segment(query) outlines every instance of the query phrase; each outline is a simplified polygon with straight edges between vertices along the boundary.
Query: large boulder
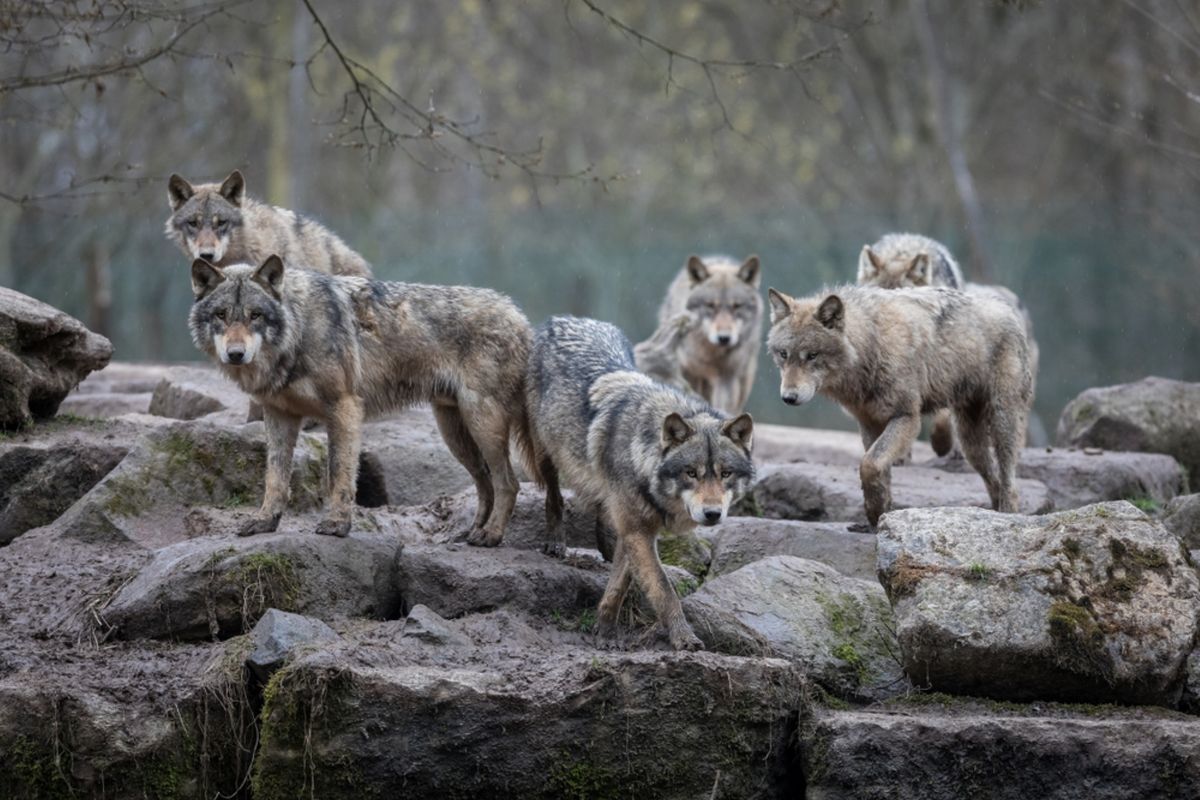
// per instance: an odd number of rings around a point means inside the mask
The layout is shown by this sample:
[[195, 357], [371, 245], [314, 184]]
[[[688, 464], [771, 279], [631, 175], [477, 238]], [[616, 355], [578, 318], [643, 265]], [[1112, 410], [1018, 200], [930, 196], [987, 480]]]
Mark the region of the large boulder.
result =
[[240, 422], [247, 418], [250, 398], [231, 381], [210, 366], [180, 366], [168, 369], [155, 387], [149, 407], [150, 414], [181, 420], [192, 420], [221, 412], [228, 412], [222, 416], [231, 422]]
[[1173, 499], [1166, 507], [1163, 514], [1163, 524], [1180, 539], [1189, 550], [1200, 548], [1200, 494], [1192, 494]]
[[1177, 459], [1189, 473], [1192, 486], [1200, 484], [1200, 384], [1148, 376], [1139, 382], [1085, 390], [1066, 406], [1058, 422], [1057, 441], [1060, 446], [1100, 448], [1114, 450], [1166, 453]]
[[156, 638], [182, 640], [225, 638], [249, 631], [270, 607], [327, 620], [346, 617], [392, 618], [399, 614], [400, 597], [396, 585], [397, 546], [391, 537], [355, 532], [346, 539], [289, 532], [243, 538], [207, 536], [161, 548], [115, 595], [102, 611], [105, 622], [124, 638]]
[[913, 509], [885, 514], [879, 530], [879, 575], [895, 607], [900, 647], [906, 670], [914, 682], [948, 692], [1018, 700], [1043, 699], [1176, 705], [1183, 685], [1185, 660], [1192, 649], [1200, 616], [1200, 580], [1176, 537], [1127, 502], [1112, 502], [1035, 518], [971, 509]]
[[81, 322], [49, 305], [7, 288], [0, 287], [0, 430], [22, 428], [37, 420], [43, 420], [54, 416], [64, 398], [88, 373], [104, 368], [112, 354], [112, 346], [108, 339], [87, 329]]
[[376, 499], [370, 505], [415, 505], [427, 503], [442, 495], [454, 495], [469, 489], [474, 496], [474, 484], [468, 472], [453, 456], [446, 447], [429, 408], [419, 407], [405, 410], [391, 417], [366, 423], [363, 428], [360, 488], [368, 481], [376, 488]]
[[418, 660], [389, 658], [364, 647], [349, 656], [329, 651], [307, 656], [278, 672], [268, 687], [252, 787], [255, 800], [291, 800], [296, 797], [359, 798], [365, 786], [384, 797], [644, 797], [648, 798], [783, 797], [798, 783], [793, 738], [802, 695], [800, 672], [785, 661], [701, 653], [607, 652], [544, 643], [516, 651], [502, 644], [458, 656], [459, 649]]
[[796, 662], [808, 676], [832, 694], [870, 702], [908, 689], [898, 660], [891, 609], [879, 584], [846, 577], [826, 565], [790, 556], [772, 556], [706, 582], [699, 590], [683, 599], [685, 613], [707, 648], [734, 654], [775, 656]]
[[887, 798], [921, 798], [925, 800], [958, 800], [969, 797], [1014, 800], [1049, 798], [1056, 800], [1126, 800], [1132, 798], [1193, 798], [1200, 788], [1200, 725], [1182, 715], [1121, 714], [1115, 710], [1106, 715], [1042, 716], [1034, 708], [1029, 715], [997, 714], [995, 708], [931, 711], [923, 705], [888, 711], [836, 711], [823, 714], [813, 725], [804, 749], [806, 797], [824, 800], [883, 800]]
[[731, 572], [751, 563], [772, 555], [789, 555], [826, 564], [846, 576], [874, 582], [876, 578], [876, 538], [873, 534], [848, 532], [844, 523], [803, 522], [732, 516], [715, 528], [710, 564], [707, 576], [711, 578]]
[[[866, 522], [863, 496], [857, 466], [793, 463], [763, 465], [758, 472], [758, 481], [736, 509], [745, 515], [788, 520]], [[961, 474], [922, 466], [899, 466], [892, 469], [893, 508], [960, 506], [991, 506], [982, 478], [973, 472]], [[1044, 513], [1053, 507], [1047, 488], [1039, 481], [1019, 479], [1017, 483], [1021, 511], [1030, 514]]]

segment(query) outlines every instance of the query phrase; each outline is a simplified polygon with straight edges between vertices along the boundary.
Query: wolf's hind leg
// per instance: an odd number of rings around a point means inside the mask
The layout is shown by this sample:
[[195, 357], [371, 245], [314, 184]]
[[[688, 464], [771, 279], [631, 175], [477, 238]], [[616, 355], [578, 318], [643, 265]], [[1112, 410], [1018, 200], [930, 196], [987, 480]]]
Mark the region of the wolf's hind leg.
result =
[[948, 409], [941, 409], [933, 415], [930, 433], [930, 442], [936, 455], [941, 456], [948, 456], [953, 459], [962, 457], [962, 453], [955, 448], [955, 439], [952, 412]]
[[997, 470], [990, 446], [990, 430], [993, 422], [985, 418], [986, 411], [973, 409], [969, 411], [956, 411], [955, 417], [958, 436], [965, 458], [978, 473], [985, 483], [993, 508], [999, 508], [1000, 488], [997, 478]]
[[539, 463], [539, 471], [545, 484], [545, 505], [547, 538], [543, 548], [546, 554], [556, 558], [563, 558], [566, 554], [565, 530], [563, 526], [563, 517], [564, 503], [559, 484], [557, 470], [550, 458], [544, 456]]
[[458, 407], [434, 404], [433, 408], [435, 419], [444, 441], [451, 453], [467, 470], [474, 481], [477, 493], [477, 508], [471, 531], [476, 531], [481, 528], [491, 513], [494, 501], [492, 482], [482, 455], [467, 427]]
[[293, 454], [302, 418], [266, 407], [263, 412], [267, 444], [267, 463], [263, 503], [257, 514], [241, 526], [237, 535], [244, 536], [276, 530], [288, 500]]
[[1016, 470], [1021, 446], [1024, 440], [1026, 429], [1025, 415], [1022, 410], [1009, 408], [995, 408], [991, 416], [990, 432], [996, 458], [997, 470], [997, 491], [992, 503], [996, 510], [1006, 513], [1017, 513], [1019, 509], [1019, 500], [1016, 485]]
[[596, 631], [598, 638], [610, 639], [616, 636], [618, 618], [633, 577], [630, 566], [620, 539], [618, 539], [615, 548], [610, 576], [598, 608]]
[[892, 464], [910, 449], [920, 427], [920, 413], [911, 413], [893, 417], [870, 446], [860, 465], [860, 477], [868, 523], [872, 529], [876, 528], [879, 519], [891, 506], [890, 478]]
[[325, 517], [318, 523], [315, 533], [343, 537], [349, 535], [356, 495], [364, 407], [361, 398], [352, 394], [342, 396], [336, 401], [333, 412], [326, 421], [329, 441], [329, 468], [330, 488], [329, 509]]
[[468, 543], [483, 546], [498, 546], [501, 542], [515, 505], [519, 485], [509, 457], [509, 438], [513, 420], [499, 405], [491, 401], [485, 401], [463, 409], [463, 419], [485, 462], [490, 476], [495, 502], [483, 527], [474, 531], [468, 538]]

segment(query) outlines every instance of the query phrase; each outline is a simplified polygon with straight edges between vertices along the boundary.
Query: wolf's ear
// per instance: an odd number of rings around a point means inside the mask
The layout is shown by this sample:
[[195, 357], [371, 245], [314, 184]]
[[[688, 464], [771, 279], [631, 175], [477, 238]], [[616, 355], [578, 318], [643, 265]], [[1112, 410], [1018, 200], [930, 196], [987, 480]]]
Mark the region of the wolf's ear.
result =
[[772, 325], [791, 314], [792, 309], [793, 299], [773, 288], [769, 288], [768, 292], [768, 296], [770, 307], [770, 320]]
[[872, 249], [869, 245], [864, 245], [859, 258], [859, 269], [858, 280], [860, 283], [873, 278], [884, 270], [884, 264], [881, 258]]
[[708, 268], [698, 256], [693, 255], [688, 258], [686, 264], [686, 268], [691, 284], [694, 285], [706, 280], [709, 276]]
[[221, 283], [225, 280], [224, 274], [216, 267], [204, 259], [194, 259], [191, 268], [191, 280], [195, 300], [198, 301], [207, 295]]
[[278, 255], [273, 254], [267, 258], [252, 276], [252, 280], [259, 284], [277, 299], [280, 299], [280, 291], [284, 275], [284, 263]]
[[245, 181], [241, 172], [235, 169], [224, 181], [221, 185], [219, 191], [220, 195], [234, 205], [241, 206], [244, 197]]
[[917, 284], [924, 285], [928, 283], [929, 269], [929, 259], [928, 255], [924, 253], [920, 253], [911, 260], [907, 273], [910, 279]]
[[838, 295], [832, 294], [823, 301], [818, 308], [815, 315], [817, 320], [826, 327], [835, 330], [841, 330], [844, 326], [844, 303]]
[[760, 259], [755, 255], [750, 255], [740, 267], [738, 271], [738, 278], [756, 288], [758, 287], [761, 275], [760, 270]]
[[664, 419], [661, 435], [661, 442], [664, 450], [668, 450], [685, 442], [693, 435], [694, 431], [678, 412], [673, 412]]
[[168, 184], [168, 198], [171, 209], [175, 211], [194, 195], [195, 191], [193, 186], [185, 179], [181, 176], [177, 174], [172, 174], [169, 179]]
[[753, 420], [749, 413], [743, 413], [737, 417], [724, 423], [721, 430], [722, 434], [744, 449], [747, 453], [751, 452], [753, 441]]

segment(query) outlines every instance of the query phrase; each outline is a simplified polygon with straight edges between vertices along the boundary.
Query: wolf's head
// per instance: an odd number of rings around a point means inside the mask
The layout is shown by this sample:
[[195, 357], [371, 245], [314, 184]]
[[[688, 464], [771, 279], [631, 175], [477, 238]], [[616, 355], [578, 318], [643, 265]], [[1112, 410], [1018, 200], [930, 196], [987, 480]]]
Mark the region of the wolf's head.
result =
[[702, 416], [686, 420], [678, 413], [671, 413], [663, 421], [661, 433], [662, 458], [657, 470], [657, 491], [664, 496], [681, 501], [693, 522], [708, 526], [718, 524], [727, 513], [731, 503], [743, 494], [754, 480], [754, 466], [751, 458], [753, 422], [749, 414], [743, 414], [731, 420]]
[[878, 252], [867, 244], [860, 253], [857, 284], [889, 289], [924, 287], [934, 285], [929, 252]]
[[219, 265], [231, 251], [231, 244], [239, 235], [243, 222], [242, 210], [245, 186], [242, 174], [235, 169], [221, 184], [205, 184], [194, 186], [177, 174], [171, 175], [168, 185], [168, 197], [172, 213], [167, 223], [167, 233], [192, 259], [200, 259]]
[[264, 345], [276, 344], [282, 340], [287, 326], [287, 315], [282, 303], [281, 292], [285, 267], [280, 257], [272, 255], [258, 268], [248, 265], [233, 265], [222, 270], [199, 258], [192, 265], [192, 283], [195, 300], [189, 316], [189, 325], [194, 343], [199, 349], [215, 358], [223, 365], [238, 367], [252, 364]]
[[771, 355], [781, 373], [781, 400], [790, 405], [800, 405], [810, 400], [832, 376], [840, 374], [854, 359], [854, 351], [845, 334], [845, 306], [837, 293], [797, 300], [772, 288], [768, 292], [771, 325], [767, 340]]
[[761, 315], [762, 302], [758, 290], [760, 279], [760, 262], [757, 256], [750, 256], [740, 265], [724, 259], [711, 259], [707, 262], [692, 255], [685, 264], [690, 287], [686, 307], [698, 320], [696, 331], [710, 343], [723, 348], [733, 348], [747, 336], [757, 336], [758, 332], [753, 329]]

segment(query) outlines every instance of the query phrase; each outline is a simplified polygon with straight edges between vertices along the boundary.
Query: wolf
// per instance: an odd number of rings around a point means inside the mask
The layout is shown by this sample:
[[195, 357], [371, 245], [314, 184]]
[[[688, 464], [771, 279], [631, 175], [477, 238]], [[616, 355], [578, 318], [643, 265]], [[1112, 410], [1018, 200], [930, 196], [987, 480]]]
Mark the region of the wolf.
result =
[[288, 264], [330, 274], [371, 277], [373, 272], [366, 260], [325, 227], [293, 211], [268, 205], [247, 197], [242, 172], [235, 170], [221, 183], [193, 185], [177, 174], [171, 174], [168, 184], [168, 197], [171, 213], [166, 223], [165, 233], [190, 259], [202, 259], [218, 267], [241, 263], [261, 264], [269, 255], [277, 254]]
[[[1003, 286], [974, 283], [965, 281], [960, 267], [948, 249], [938, 241], [922, 235], [909, 233], [888, 233], [872, 245], [864, 245], [859, 258], [857, 284], [890, 289], [940, 286], [998, 299], [1011, 305], [1021, 313], [1030, 347], [1032, 369], [1035, 385], [1039, 359], [1039, 349], [1034, 335], [1032, 319], [1027, 309], [1015, 293]], [[930, 436], [931, 444], [938, 455], [962, 456], [954, 446], [954, 437], [950, 411], [943, 409], [934, 413]]]
[[761, 276], [760, 259], [752, 255], [740, 264], [724, 256], [697, 257], [693, 255], [672, 281], [659, 311], [658, 320], [660, 329], [686, 310], [697, 318], [693, 330], [682, 342], [678, 350], [680, 369], [688, 384], [709, 403], [726, 413], [737, 414], [744, 407], [752, 388], [760, 345], [763, 311], [763, 304], [759, 291]]
[[754, 482], [753, 421], [747, 413], [732, 418], [701, 400], [660, 383], [637, 371], [630, 343], [615, 326], [594, 320], [565, 316], [552, 318], [535, 330], [526, 383], [527, 416], [532, 422], [533, 464], [546, 488], [547, 527], [561, 549], [563, 484], [584, 501], [599, 507], [603, 519], [617, 533], [612, 572], [598, 609], [598, 634], [613, 636], [618, 614], [631, 581], [638, 582], [675, 649], [697, 649], [701, 644], [684, 617], [678, 597], [663, 570], [655, 549], [658, 530], [685, 532], [697, 525], [714, 526], [725, 518], [731, 505]]
[[1015, 472], [1033, 394], [1030, 351], [1022, 319], [1014, 307], [993, 297], [969, 294], [945, 288], [883, 290], [875, 287], [842, 286], [799, 300], [770, 288], [770, 326], [767, 346], [781, 374], [781, 399], [789, 405], [801, 405], [819, 393], [839, 403], [858, 421], [866, 453], [859, 468], [870, 529], [891, 506], [890, 467], [910, 446], [920, 428], [920, 414], [947, 407], [952, 411], [966, 458], [984, 480], [994, 509], [1014, 513], [1018, 506]]
[[276, 530], [287, 500], [292, 454], [303, 416], [323, 420], [329, 435], [330, 503], [316, 533], [347, 536], [355, 499], [363, 417], [426, 401], [431, 402], [436, 422], [448, 448], [473, 477], [479, 502], [468, 542], [493, 547], [502, 540], [519, 488], [509, 457], [510, 435], [526, 453], [532, 453], [524, 402], [524, 379], [532, 333], [529, 322], [508, 297], [486, 289], [376, 281], [360, 277], [334, 276], [286, 266], [274, 254], [258, 266], [244, 264], [218, 268], [200, 258], [191, 265], [194, 300], [188, 323], [195, 346], [218, 363], [220, 370], [263, 406], [268, 455], [265, 494], [260, 511], [239, 530], [241, 536]]

